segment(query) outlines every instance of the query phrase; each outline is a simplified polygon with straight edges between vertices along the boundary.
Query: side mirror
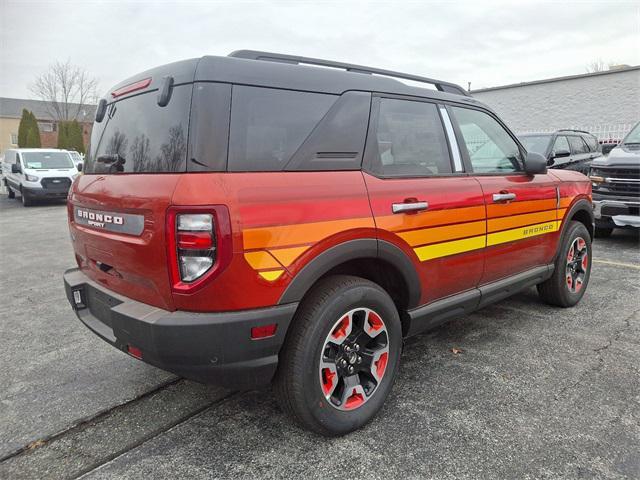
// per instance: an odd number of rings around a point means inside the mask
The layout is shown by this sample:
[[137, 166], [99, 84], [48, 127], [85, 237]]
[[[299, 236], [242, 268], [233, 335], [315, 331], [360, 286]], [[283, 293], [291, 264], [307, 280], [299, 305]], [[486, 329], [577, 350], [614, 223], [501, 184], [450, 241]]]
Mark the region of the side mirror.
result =
[[525, 162], [525, 172], [530, 175], [541, 174], [545, 174], [547, 171], [547, 159], [542, 155], [538, 153], [534, 152], [529, 152], [526, 157]]
[[20, 165], [14, 163], [14, 164], [11, 165], [11, 172], [14, 173], [21, 173], [21, 169]]
[[553, 153], [553, 158], [559, 158], [568, 157], [570, 156], [570, 152], [566, 150], [558, 150]]
[[79, 163], [78, 163], [77, 167], [76, 167], [79, 172], [81, 172], [83, 168], [83, 163], [81, 162]]

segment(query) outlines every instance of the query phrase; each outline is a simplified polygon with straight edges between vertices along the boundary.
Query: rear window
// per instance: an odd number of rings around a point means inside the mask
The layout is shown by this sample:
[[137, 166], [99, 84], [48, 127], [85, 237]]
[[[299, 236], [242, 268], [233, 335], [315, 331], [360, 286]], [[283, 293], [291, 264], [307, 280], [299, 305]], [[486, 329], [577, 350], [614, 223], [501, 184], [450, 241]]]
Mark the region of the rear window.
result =
[[232, 98], [231, 123], [230, 129], [228, 165], [228, 171], [278, 171], [283, 170], [291, 158], [316, 126], [329, 110], [338, 97], [333, 95], [242, 86], [233, 86]]
[[103, 121], [94, 125], [89, 150], [86, 157], [85, 173], [156, 173], [185, 171], [189, 113], [191, 101], [192, 84], [174, 87], [169, 104], [163, 108], [157, 105], [157, 92], [151, 92], [127, 98], [111, 104]]
[[73, 168], [74, 166], [70, 156], [67, 152], [22, 152], [21, 154], [23, 163], [25, 168], [34, 169], [64, 169]]

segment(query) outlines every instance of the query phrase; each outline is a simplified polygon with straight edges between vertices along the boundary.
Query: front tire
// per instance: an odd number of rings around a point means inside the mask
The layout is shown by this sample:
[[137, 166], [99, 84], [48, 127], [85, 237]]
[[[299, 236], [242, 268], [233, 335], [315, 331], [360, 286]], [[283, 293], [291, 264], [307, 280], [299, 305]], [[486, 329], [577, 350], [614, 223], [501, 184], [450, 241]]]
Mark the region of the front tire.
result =
[[34, 202], [33, 201], [24, 191], [21, 191], [21, 200], [22, 204], [24, 207], [28, 207], [32, 206]]
[[357, 277], [340, 275], [328, 277], [320, 281], [304, 299], [297, 311], [283, 348], [274, 384], [274, 390], [282, 409], [304, 427], [326, 436], [344, 435], [361, 427], [373, 418], [383, 405], [393, 385], [400, 363], [402, 336], [399, 314], [393, 301], [383, 289], [373, 282]]
[[556, 261], [553, 276], [537, 286], [540, 297], [548, 304], [563, 307], [570, 307], [576, 305], [584, 295], [589, 282], [592, 260], [592, 254], [591, 237], [586, 227], [581, 222], [571, 221], [564, 236]]

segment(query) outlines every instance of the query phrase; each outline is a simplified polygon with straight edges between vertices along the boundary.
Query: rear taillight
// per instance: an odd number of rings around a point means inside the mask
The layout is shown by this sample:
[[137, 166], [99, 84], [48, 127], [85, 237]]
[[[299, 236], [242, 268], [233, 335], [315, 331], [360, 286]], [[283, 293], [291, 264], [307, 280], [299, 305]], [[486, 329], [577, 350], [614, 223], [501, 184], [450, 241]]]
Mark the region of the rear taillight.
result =
[[202, 277], [214, 264], [216, 257], [216, 244], [213, 215], [205, 213], [195, 214], [191, 213], [177, 214], [176, 221], [177, 249], [180, 279], [184, 282], [193, 282]]
[[211, 207], [186, 207], [172, 208], [168, 211], [167, 220], [168, 254], [173, 291], [184, 293], [189, 293], [202, 286], [206, 279], [210, 279], [228, 265], [231, 257], [231, 239], [228, 214], [226, 207], [220, 206]]

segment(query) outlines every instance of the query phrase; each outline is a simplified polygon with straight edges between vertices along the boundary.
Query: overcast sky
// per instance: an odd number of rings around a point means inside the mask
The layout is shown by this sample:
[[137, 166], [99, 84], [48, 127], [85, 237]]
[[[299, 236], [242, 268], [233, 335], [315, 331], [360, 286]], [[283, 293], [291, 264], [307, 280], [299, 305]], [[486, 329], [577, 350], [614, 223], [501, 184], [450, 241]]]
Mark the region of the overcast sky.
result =
[[98, 78], [102, 95], [114, 84], [136, 73], [161, 64], [206, 54], [225, 55], [236, 49], [252, 49], [280, 52], [338, 60], [425, 75], [479, 88], [566, 75], [585, 73], [585, 66], [596, 59], [633, 65], [640, 64], [640, 2], [556, 2], [444, 1], [380, 2], [276, 1], [254, 2], [233, 1], [171, 2], [62, 1], [40, 2], [0, 0], [0, 96], [34, 98], [27, 87], [52, 61], [69, 59]]

